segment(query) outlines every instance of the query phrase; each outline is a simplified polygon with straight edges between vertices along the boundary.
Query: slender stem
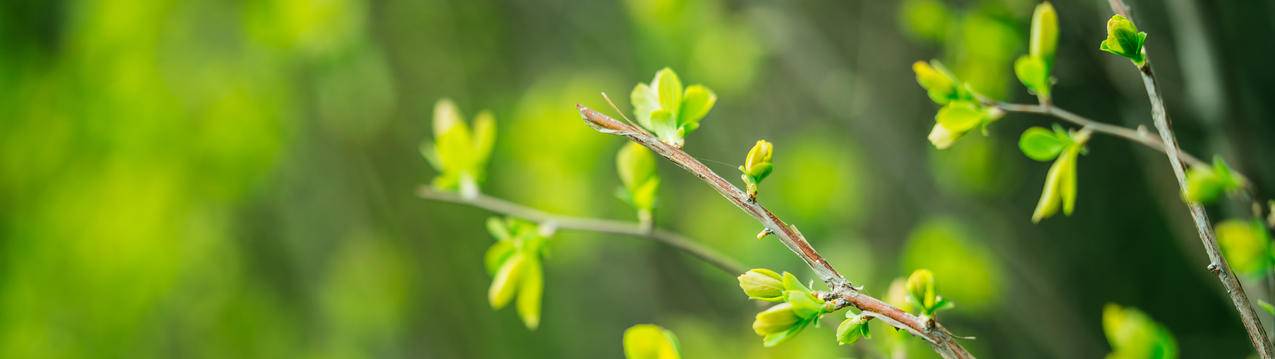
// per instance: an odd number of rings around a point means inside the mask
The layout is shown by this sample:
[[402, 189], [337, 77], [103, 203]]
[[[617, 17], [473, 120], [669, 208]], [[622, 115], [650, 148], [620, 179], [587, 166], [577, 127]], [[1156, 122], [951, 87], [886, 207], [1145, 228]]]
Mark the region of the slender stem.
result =
[[[1275, 357], [1275, 351], [1256, 313], [1248, 299], [1242, 285], [1221, 253], [1220, 248], [1205, 209], [1199, 203], [1186, 203], [1211, 263], [1207, 267], [1216, 274], [1230, 297], [1248, 334], [1251, 343], [1261, 358], [1268, 359]], [[1160, 135], [1163, 146], [1180, 188], [1185, 191], [1187, 185], [1182, 156], [1161, 96], [1156, 78], [1152, 69], [1150, 57], [1144, 47], [1144, 63], [1138, 68], [1152, 108], [1152, 118]], [[1128, 17], [1128, 7], [1120, 0], [1109, 0], [1112, 10]]]
[[720, 194], [759, 222], [778, 237], [779, 241], [796, 254], [819, 276], [830, 289], [826, 296], [833, 301], [836, 308], [853, 306], [896, 328], [905, 330], [929, 342], [935, 351], [945, 358], [972, 358], [973, 356], [960, 345], [951, 334], [932, 318], [925, 319], [915, 316], [859, 291], [815, 250], [795, 227], [784, 222], [741, 190], [714, 172], [701, 162], [677, 147], [663, 143], [646, 131], [577, 104], [578, 109], [586, 124], [602, 133], [624, 136], [648, 148], [673, 162], [705, 182]]
[[438, 191], [426, 186], [419, 186], [416, 192], [418, 196], [424, 199], [468, 205], [499, 213], [533, 221], [559, 229], [566, 229], [602, 233], [617, 234], [649, 239], [663, 243], [708, 263], [732, 276], [745, 272], [746, 268], [736, 260], [705, 246], [700, 245], [686, 237], [677, 233], [661, 229], [652, 229], [635, 222], [576, 217], [553, 214], [529, 207], [479, 193], [470, 198], [455, 193]]

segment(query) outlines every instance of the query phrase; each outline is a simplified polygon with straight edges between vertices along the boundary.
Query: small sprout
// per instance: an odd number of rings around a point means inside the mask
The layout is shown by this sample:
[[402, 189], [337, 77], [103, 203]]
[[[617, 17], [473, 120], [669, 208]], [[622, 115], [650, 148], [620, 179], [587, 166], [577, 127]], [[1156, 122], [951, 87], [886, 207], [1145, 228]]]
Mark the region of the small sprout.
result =
[[767, 177], [773, 170], [772, 158], [773, 154], [773, 144], [763, 139], [757, 141], [747, 154], [744, 164], [738, 168], [742, 173], [741, 178], [745, 182], [746, 192], [750, 200], [755, 199], [758, 191], [758, 187], [761, 181]]
[[836, 333], [837, 340], [839, 345], [846, 345], [853, 344], [861, 338], [870, 338], [868, 321], [872, 318], [861, 313], [856, 314], [851, 310], [847, 310], [846, 315], [846, 319], [839, 324]]
[[672, 332], [659, 326], [651, 324], [639, 324], [626, 329], [623, 336], [623, 345], [626, 359], [681, 359], [677, 337]]
[[676, 73], [667, 67], [657, 72], [650, 84], [639, 83], [631, 93], [631, 101], [635, 108], [635, 115], [639, 124], [656, 135], [662, 142], [680, 148], [684, 143], [684, 137], [699, 127], [699, 122], [710, 112], [716, 101], [716, 95], [707, 87], [700, 85], [694, 85], [684, 88]]
[[768, 269], [753, 269], [739, 277], [740, 286], [751, 299], [782, 303], [771, 307], [757, 314], [753, 326], [754, 331], [763, 338], [764, 346], [771, 347], [779, 344], [797, 334], [808, 325], [817, 324], [819, 317], [826, 311], [826, 302], [817, 296], [794, 275], [785, 271], [781, 276]]
[[1144, 32], [1139, 32], [1134, 23], [1124, 16], [1117, 14], [1111, 17], [1107, 23], [1107, 37], [1100, 45], [1100, 50], [1119, 56], [1130, 59], [1137, 67], [1142, 68], [1145, 64], [1145, 56], [1144, 45], [1147, 34]]
[[494, 276], [488, 292], [489, 303], [494, 310], [502, 309], [517, 297], [515, 306], [518, 314], [528, 329], [536, 329], [539, 325], [544, 282], [541, 261], [547, 239], [541, 232], [538, 225], [514, 219], [501, 220], [496, 218], [490, 218], [487, 223], [488, 229], [497, 240], [488, 250], [484, 258], [487, 271]]
[[1104, 332], [1113, 350], [1106, 358], [1177, 358], [1177, 346], [1173, 335], [1169, 332], [1164, 327], [1136, 309], [1130, 308], [1123, 308], [1118, 305], [1110, 303], [1104, 306], [1102, 320]]
[[922, 317], [931, 317], [939, 311], [953, 307], [954, 303], [945, 299], [936, 293], [934, 277], [932, 272], [926, 269], [918, 269], [911, 274], [906, 282], [907, 298], [911, 308], [917, 310]]
[[1187, 173], [1187, 185], [1182, 197], [1188, 202], [1206, 204], [1220, 198], [1223, 193], [1231, 193], [1236, 192], [1244, 186], [1241, 180], [1232, 172], [1227, 164], [1219, 157], [1215, 157], [1212, 167], [1195, 166], [1189, 169]]
[[484, 111], [475, 118], [472, 130], [463, 120], [455, 104], [450, 99], [441, 99], [435, 105], [433, 122], [434, 142], [423, 142], [420, 149], [423, 156], [441, 174], [432, 181], [432, 187], [447, 190], [456, 190], [469, 199], [479, 194], [479, 184], [484, 180], [485, 168], [493, 148], [495, 137], [495, 122], [490, 112]]
[[949, 103], [939, 110], [935, 117], [936, 123], [927, 138], [937, 149], [945, 149], [951, 146], [955, 141], [968, 132], [979, 126], [986, 126], [997, 118], [992, 111], [979, 105], [973, 101], [957, 100]]
[[1049, 104], [1051, 80], [1051, 73], [1058, 36], [1058, 26], [1056, 13], [1050, 3], [1045, 2], [1038, 5], [1033, 14], [1030, 39], [1029, 54], [1016, 59], [1014, 66], [1016, 76], [1030, 92], [1037, 95], [1042, 104]]
[[[1084, 146], [1091, 133], [1087, 130], [1070, 133], [1065, 133], [1059, 128], [1055, 128], [1054, 135], [1058, 141], [1065, 143], [1065, 147], [1057, 157], [1047, 174], [1040, 198], [1032, 215], [1032, 223], [1037, 223], [1056, 214], [1060, 208], [1067, 217], [1073, 212], [1077, 195], [1077, 167], [1078, 157], [1084, 150]], [[1039, 131], [1029, 131], [1035, 133], [1029, 136], [1026, 131], [1020, 141], [1020, 147], [1029, 157], [1036, 156], [1040, 158], [1047, 158], [1048, 149]], [[1023, 142], [1035, 142], [1025, 146]]]
[[1265, 226], [1258, 220], [1247, 221], [1243, 220], [1227, 220], [1218, 224], [1215, 228], [1216, 235], [1220, 246], [1225, 257], [1235, 271], [1241, 274], [1257, 277], [1265, 275], [1271, 264], [1270, 240]]
[[931, 60], [930, 62], [916, 61], [913, 65], [913, 69], [916, 75], [916, 79], [919, 85], [926, 90], [931, 100], [937, 104], [944, 105], [955, 100], [972, 100], [973, 96], [956, 77], [936, 60]]
[[746, 295], [751, 299], [770, 302], [781, 302], [785, 300], [785, 290], [781, 275], [771, 270], [762, 268], [750, 270], [738, 277], [739, 285]]
[[624, 186], [616, 191], [619, 198], [634, 207], [638, 213], [639, 221], [645, 225], [650, 225], [652, 218], [652, 212], [656, 204], [657, 195], [660, 179], [656, 171], [656, 161], [652, 152], [646, 147], [634, 142], [629, 142], [617, 153], [617, 171]]

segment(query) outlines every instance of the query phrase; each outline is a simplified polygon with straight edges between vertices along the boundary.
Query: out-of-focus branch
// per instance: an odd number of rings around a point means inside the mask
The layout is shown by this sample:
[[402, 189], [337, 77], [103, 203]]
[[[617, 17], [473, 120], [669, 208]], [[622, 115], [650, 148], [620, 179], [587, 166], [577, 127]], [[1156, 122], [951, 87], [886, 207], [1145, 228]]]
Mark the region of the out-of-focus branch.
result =
[[416, 191], [418, 197], [429, 200], [462, 204], [484, 209], [490, 211], [536, 222], [558, 229], [566, 229], [602, 233], [617, 234], [653, 240], [667, 245], [708, 263], [732, 276], [742, 273], [747, 270], [738, 261], [712, 249], [701, 245], [680, 234], [662, 229], [647, 228], [636, 222], [567, 216], [548, 213], [537, 209], [482, 194], [468, 198], [455, 193], [438, 191], [422, 184]]
[[945, 328], [932, 318], [922, 318], [908, 313], [881, 300], [863, 293], [858, 290], [816, 251], [795, 227], [784, 222], [764, 207], [750, 198], [747, 194], [714, 172], [701, 162], [679, 148], [665, 144], [644, 130], [579, 105], [578, 110], [587, 124], [599, 132], [623, 136], [649, 148], [656, 153], [668, 159], [702, 180], [728, 200], [761, 223], [769, 231], [777, 236], [780, 242], [806, 262], [830, 289], [824, 296], [838, 309], [849, 306], [853, 306], [896, 328], [905, 330], [929, 342], [935, 351], [945, 358], [973, 358], [972, 354], [965, 350]]
[[[1260, 358], [1269, 359], [1275, 357], [1275, 351], [1240, 282], [1222, 254], [1210, 221], [1202, 205], [1188, 202], [1187, 205], [1207, 255], [1211, 260], [1207, 268], [1216, 274], [1230, 297], [1248, 334], [1250, 341]], [[1144, 47], [1143, 52], [1145, 60], [1138, 68], [1152, 108], [1152, 118], [1161, 138], [1165, 153], [1172, 167], [1173, 172], [1180, 188], [1185, 191], [1187, 185], [1182, 156], [1174, 133], [1171, 126], [1151, 63], [1149, 55]], [[1128, 6], [1121, 0], [1109, 0], [1112, 10], [1127, 17], [1129, 13]]]

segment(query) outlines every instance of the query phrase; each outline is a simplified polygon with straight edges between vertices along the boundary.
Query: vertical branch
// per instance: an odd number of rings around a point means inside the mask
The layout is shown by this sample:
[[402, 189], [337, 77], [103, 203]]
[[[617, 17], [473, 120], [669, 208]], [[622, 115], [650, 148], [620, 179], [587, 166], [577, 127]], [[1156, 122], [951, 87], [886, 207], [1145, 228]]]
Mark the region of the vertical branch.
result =
[[[1210, 221], [1204, 208], [1198, 203], [1187, 203], [1193, 221], [1210, 262], [1208, 269], [1216, 274], [1232, 301], [1248, 334], [1251, 343], [1261, 358], [1268, 359], [1275, 357], [1275, 350], [1268, 339], [1267, 335], [1240, 282], [1222, 254]], [[1176, 179], [1182, 191], [1186, 190], [1186, 176], [1178, 143], [1172, 130], [1151, 64], [1150, 59], [1144, 47], [1145, 63], [1138, 68], [1152, 108], [1152, 117]], [[1120, 0], [1109, 0], [1112, 10], [1128, 18], [1128, 7]]]

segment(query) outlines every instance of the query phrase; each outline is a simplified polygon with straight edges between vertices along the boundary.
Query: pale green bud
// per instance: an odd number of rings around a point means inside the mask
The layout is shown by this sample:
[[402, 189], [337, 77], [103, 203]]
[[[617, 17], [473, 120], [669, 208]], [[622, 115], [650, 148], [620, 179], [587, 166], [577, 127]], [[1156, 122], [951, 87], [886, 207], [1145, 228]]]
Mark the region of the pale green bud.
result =
[[800, 322], [802, 318], [796, 315], [792, 304], [788, 303], [782, 303], [771, 307], [757, 314], [752, 327], [755, 333], [763, 336], [786, 331]]
[[738, 277], [739, 285], [744, 292], [750, 299], [773, 302], [779, 302], [784, 300], [784, 288], [781, 277], [778, 273], [768, 269], [759, 268], [757, 269], [752, 269]]
[[1112, 16], [1107, 23], [1107, 37], [1100, 45], [1100, 50], [1119, 56], [1125, 57], [1131, 60], [1136, 66], [1141, 67], [1145, 64], [1145, 57], [1143, 52], [1143, 48], [1147, 34], [1144, 32], [1139, 32], [1135, 25], [1127, 18], [1118, 14]]
[[1029, 54], [1044, 61], [1047, 69], [1052, 65], [1053, 59], [1056, 49], [1059, 34], [1058, 29], [1058, 22], [1057, 15], [1053, 6], [1048, 2], [1044, 2], [1036, 6], [1033, 13], [1029, 49]]
[[933, 273], [927, 269], [918, 269], [911, 274], [907, 281], [907, 290], [913, 301], [924, 310], [935, 305], [937, 296], [934, 287], [934, 280]]
[[526, 255], [517, 252], [507, 259], [496, 273], [489, 288], [488, 298], [490, 306], [494, 309], [500, 309], [506, 306], [513, 298], [522, 279], [522, 275], [528, 265]]
[[870, 317], [859, 314], [854, 314], [847, 309], [847, 319], [841, 322], [837, 329], [836, 334], [837, 340], [839, 345], [845, 345], [852, 344], [861, 338], [869, 338], [869, 327], [868, 322]]

